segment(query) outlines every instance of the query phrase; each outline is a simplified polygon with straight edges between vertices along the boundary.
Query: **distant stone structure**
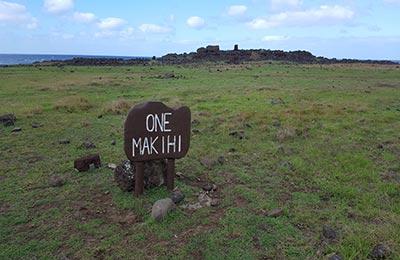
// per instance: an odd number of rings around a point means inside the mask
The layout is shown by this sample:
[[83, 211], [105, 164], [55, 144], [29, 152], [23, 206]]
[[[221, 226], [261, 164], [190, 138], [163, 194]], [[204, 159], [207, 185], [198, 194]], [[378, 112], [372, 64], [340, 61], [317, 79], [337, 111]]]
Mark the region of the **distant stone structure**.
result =
[[252, 61], [263, 61], [267, 60], [282, 61], [302, 63], [328, 63], [329, 59], [321, 57], [316, 57], [309, 52], [305, 51], [291, 51], [287, 52], [279, 50], [266, 50], [262, 49], [254, 50], [239, 50], [238, 44], [235, 44], [233, 50], [220, 50], [219, 45], [210, 45], [198, 48], [197, 51], [187, 54], [168, 54], [158, 59], [164, 64], [183, 64], [188, 63], [209, 61], [214, 62], [225, 62], [237, 64], [241, 62]]
[[170, 53], [158, 58], [154, 56], [151, 58], [122, 59], [110, 58], [75, 58], [70, 60], [60, 61], [47, 61], [34, 63], [34, 65], [47, 66], [124, 66], [139, 65], [144, 66], [157, 64], [164, 65], [176, 65], [197, 63], [206, 62], [223, 62], [235, 64], [239, 64], [243, 62], [256, 61], [274, 61], [307, 64], [322, 64], [345, 63], [359, 63], [382, 64], [389, 64], [396, 65], [397, 63], [390, 61], [343, 59], [330, 59], [323, 57], [318, 57], [307, 51], [302, 50], [292, 51], [257, 49], [251, 49], [245, 50], [239, 48], [238, 44], [234, 44], [233, 50], [221, 50], [219, 45], [209, 45], [205, 47], [200, 47], [194, 52], [180, 54]]

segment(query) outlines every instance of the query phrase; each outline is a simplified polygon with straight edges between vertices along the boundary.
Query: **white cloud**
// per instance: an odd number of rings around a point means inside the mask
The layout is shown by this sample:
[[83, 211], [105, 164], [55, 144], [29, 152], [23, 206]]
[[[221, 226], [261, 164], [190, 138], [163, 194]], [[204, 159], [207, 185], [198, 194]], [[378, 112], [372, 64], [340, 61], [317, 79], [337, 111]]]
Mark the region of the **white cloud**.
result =
[[282, 26], [304, 26], [321, 25], [325, 25], [336, 24], [343, 21], [351, 20], [354, 16], [354, 12], [350, 9], [340, 6], [328, 6], [324, 5], [317, 8], [315, 8], [302, 11], [297, 11], [283, 12], [278, 14], [272, 15], [266, 18], [256, 18], [246, 24], [252, 29], [268, 29], [273, 27]]
[[170, 33], [173, 29], [170, 27], [157, 25], [155, 24], [142, 24], [138, 27], [139, 29], [139, 30], [145, 33], [150, 33], [161, 34]]
[[119, 28], [126, 24], [126, 21], [120, 18], [110, 17], [100, 21], [97, 25], [99, 29], [106, 30], [114, 30]]
[[274, 27], [278, 25], [277, 23], [272, 21], [271, 19], [255, 18], [251, 22], [245, 23], [252, 29], [268, 29]]
[[277, 10], [290, 9], [296, 8], [302, 5], [303, 1], [301, 0], [271, 0], [271, 7], [273, 10]]
[[73, 18], [76, 22], [83, 23], [89, 23], [93, 22], [97, 19], [95, 15], [96, 14], [90, 13], [74, 12], [73, 17]]
[[230, 16], [239, 16], [244, 14], [247, 10], [247, 6], [243, 5], [232, 5], [234, 6], [229, 6], [227, 9], [227, 14]]
[[262, 41], [267, 42], [277, 41], [281, 41], [288, 40], [289, 38], [288, 36], [284, 36], [272, 35], [267, 35], [269, 36], [264, 36], [262, 39]]
[[44, 6], [47, 11], [51, 13], [61, 13], [69, 10], [73, 8], [74, 5], [73, 0], [44, 0]]
[[9, 2], [4, 1], [0, 1], [0, 25], [3, 24], [8, 24], [6, 25], [13, 24], [18, 25], [24, 27], [28, 29], [33, 29], [37, 28], [37, 26], [38, 20], [30, 15], [27, 11], [25, 6], [20, 4]]
[[193, 17], [189, 17], [186, 22], [189, 26], [196, 29], [200, 29], [204, 27], [205, 25], [206, 24], [204, 19], [198, 16], [191, 16]]

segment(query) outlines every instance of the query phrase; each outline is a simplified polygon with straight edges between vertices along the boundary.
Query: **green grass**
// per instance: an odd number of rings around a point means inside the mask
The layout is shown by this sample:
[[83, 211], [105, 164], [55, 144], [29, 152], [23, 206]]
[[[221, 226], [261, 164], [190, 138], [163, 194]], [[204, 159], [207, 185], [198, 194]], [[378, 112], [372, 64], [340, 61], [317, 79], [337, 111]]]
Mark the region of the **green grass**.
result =
[[[321, 259], [334, 251], [344, 259], [365, 259], [376, 244], [384, 244], [390, 251], [389, 259], [400, 259], [400, 73], [396, 66], [371, 66], [359, 65], [315, 66], [260, 63], [250, 63], [241, 65], [207, 64], [188, 66], [80, 67], [0, 67], [0, 114], [13, 113], [17, 118], [15, 127], [21, 127], [23, 131], [12, 133], [13, 127], [0, 127], [0, 259], [50, 259], [66, 257], [72, 259]], [[216, 183], [221, 203], [219, 207], [187, 211], [179, 209], [160, 222], [153, 221], [148, 214], [153, 202], [170, 195], [165, 187], [145, 191], [144, 196], [137, 198], [120, 190], [114, 182], [112, 169], [103, 168], [77, 174], [73, 169], [73, 160], [89, 153], [99, 153], [103, 164], [118, 163], [125, 158], [123, 147], [123, 126], [128, 107], [148, 100], [159, 100], [171, 106], [186, 105], [190, 107], [193, 119], [199, 120], [198, 133], [192, 134], [190, 150], [186, 157], [177, 161], [176, 168], [193, 181], [199, 179]], [[187, 201], [195, 201], [199, 188], [177, 179], [175, 185], [184, 191]], [[325, 224], [339, 232], [339, 240], [332, 242], [323, 239], [322, 229]], [[225, 163], [208, 169], [199, 163], [204, 158], [216, 159], [221, 156], [225, 158]], [[50, 187], [47, 182], [51, 175], [63, 176], [67, 183], [61, 187]], [[268, 217], [267, 212], [275, 208], [283, 208], [283, 215], [276, 218]], [[79, 147], [85, 141], [95, 142], [97, 148], [89, 151]], [[163, 79], [157, 76], [172, 72], [180, 78]], [[40, 122], [44, 127], [32, 128], [31, 122]], [[237, 130], [244, 138], [228, 135]], [[70, 144], [59, 144], [60, 140], [69, 140]], [[270, 104], [281, 99], [285, 104]], [[277, 119], [282, 126], [272, 126]]]

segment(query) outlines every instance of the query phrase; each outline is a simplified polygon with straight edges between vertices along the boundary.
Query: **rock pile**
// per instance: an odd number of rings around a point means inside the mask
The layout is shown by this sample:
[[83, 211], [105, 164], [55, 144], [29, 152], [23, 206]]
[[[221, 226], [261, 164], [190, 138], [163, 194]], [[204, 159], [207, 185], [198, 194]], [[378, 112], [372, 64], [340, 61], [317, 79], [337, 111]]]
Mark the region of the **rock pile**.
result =
[[[151, 161], [146, 161], [144, 164], [144, 188], [147, 189], [154, 187], [158, 187], [165, 183], [165, 178], [167, 171], [167, 164], [165, 160], [155, 160]], [[118, 164], [114, 171], [114, 178], [119, 187], [124, 191], [133, 191], [135, 187], [135, 164], [130, 162], [128, 159]]]

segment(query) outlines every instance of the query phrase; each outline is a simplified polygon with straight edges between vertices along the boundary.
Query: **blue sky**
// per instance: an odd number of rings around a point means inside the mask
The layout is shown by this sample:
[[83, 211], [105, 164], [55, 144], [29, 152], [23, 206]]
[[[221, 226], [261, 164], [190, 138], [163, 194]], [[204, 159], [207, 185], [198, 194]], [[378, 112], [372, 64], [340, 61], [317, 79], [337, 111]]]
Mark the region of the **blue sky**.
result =
[[381, 59], [400, 60], [400, 0], [341, 0], [337, 1], [325, 0], [246, 0], [239, 1], [215, 0], [190, 1], [178, 0], [157, 0], [135, 1], [120, 0], [106, 1], [71, 0], [0, 0], [0, 53], [72, 54], [140, 56], [161, 56], [167, 53], [179, 53], [195, 51], [199, 47], [218, 43], [222, 49], [232, 49], [235, 43], [244, 49], [262, 49], [307, 50], [318, 56], [334, 58]]

